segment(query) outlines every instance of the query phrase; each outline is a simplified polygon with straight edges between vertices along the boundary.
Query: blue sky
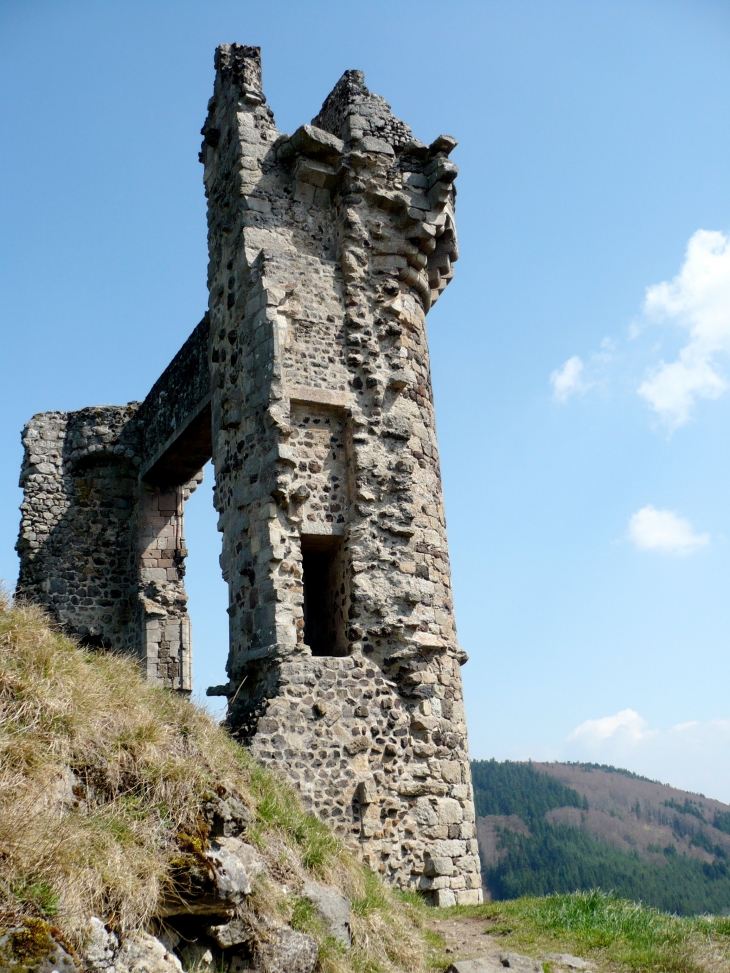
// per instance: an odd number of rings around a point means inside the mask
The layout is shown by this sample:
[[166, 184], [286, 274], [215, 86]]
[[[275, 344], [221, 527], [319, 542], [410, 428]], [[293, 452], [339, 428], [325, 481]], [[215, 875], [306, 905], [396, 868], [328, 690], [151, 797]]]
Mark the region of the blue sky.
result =
[[[283, 132], [310, 120], [344, 69], [356, 67], [424, 142], [444, 131], [459, 138], [458, 225], [461, 254], [454, 282], [428, 319], [459, 636], [471, 658], [464, 672], [472, 756], [609, 761], [730, 802], [730, 360], [730, 5], [710, 0], [564, 0], [305, 2], [0, 0], [0, 218], [2, 338], [0, 361], [0, 577], [15, 583], [20, 428], [34, 412], [142, 399], [207, 306], [205, 204], [197, 153], [213, 76], [213, 50], [223, 40], [262, 45], [266, 95]], [[222, 680], [227, 640], [210, 477], [188, 504], [189, 586], [199, 689]]]

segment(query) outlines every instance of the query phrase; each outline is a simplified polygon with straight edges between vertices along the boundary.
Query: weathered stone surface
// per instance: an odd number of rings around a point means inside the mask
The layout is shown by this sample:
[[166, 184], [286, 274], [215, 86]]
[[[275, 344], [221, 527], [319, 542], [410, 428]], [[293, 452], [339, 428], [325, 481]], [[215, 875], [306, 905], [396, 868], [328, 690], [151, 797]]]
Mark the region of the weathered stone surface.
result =
[[103, 922], [96, 917], [92, 917], [89, 934], [84, 947], [84, 958], [87, 966], [92, 973], [96, 971], [107, 970], [114, 964], [114, 957], [119, 945], [116, 935], [107, 930]]
[[460, 960], [452, 964], [445, 973], [503, 973], [506, 968], [520, 973], [542, 973], [542, 963], [524, 955], [513, 952], [501, 952], [497, 954], [493, 954], [469, 960]]
[[124, 940], [115, 956], [114, 967], [114, 973], [182, 973], [182, 966], [179, 959], [173, 954], [169, 952], [161, 942], [153, 936], [143, 932], [139, 932]]
[[260, 945], [257, 951], [257, 959], [263, 973], [313, 973], [317, 965], [318, 949], [316, 941], [311, 937], [303, 933], [295, 931], [287, 927], [282, 927], [270, 934], [269, 941]]
[[211, 838], [228, 837], [236, 837], [245, 834], [251, 819], [251, 813], [247, 806], [235, 795], [230, 794], [225, 797], [216, 797], [204, 803], [201, 810], [203, 815], [210, 825], [210, 834]]
[[227, 949], [247, 943], [251, 937], [250, 929], [239, 919], [233, 919], [231, 922], [207, 927], [206, 932], [222, 949]]
[[80, 973], [79, 967], [70, 954], [51, 934], [49, 928], [42, 920], [30, 919], [23, 924], [0, 931], [0, 973]]
[[545, 955], [542, 959], [555, 965], [567, 970], [590, 970], [595, 969], [596, 964], [588, 960], [573, 955], [568, 953], [550, 953]]
[[509, 951], [499, 953], [499, 960], [503, 968], [514, 970], [518, 973], [542, 973], [542, 963], [530, 957]]
[[[356, 71], [345, 71], [313, 120], [288, 137], [278, 131], [262, 90], [258, 48], [223, 44], [216, 53], [216, 77], [200, 153], [208, 202], [209, 306], [207, 314], [142, 404], [36, 415], [25, 429], [20, 589], [93, 646], [112, 646], [139, 656], [153, 681], [187, 693], [191, 688], [191, 638], [184, 583], [183, 503], [200, 480], [196, 471], [212, 456], [222, 544], [221, 567], [229, 586], [230, 651], [227, 682], [213, 691], [229, 698], [228, 724], [238, 739], [298, 788], [306, 805], [360, 852], [367, 863], [396, 885], [422, 888], [439, 904], [470, 903], [480, 898], [473, 807], [460, 667], [467, 658], [456, 637], [425, 316], [452, 279], [456, 260], [454, 139], [447, 135], [421, 144]], [[231, 808], [211, 811], [214, 832], [220, 839], [245, 833], [245, 815]]]
[[211, 847], [205, 853], [215, 872], [217, 890], [220, 897], [237, 903], [242, 897], [251, 893], [255, 878], [266, 871], [266, 866], [256, 849], [234, 837], [220, 837], [211, 843]]
[[496, 956], [481, 956], [476, 959], [463, 959], [451, 964], [446, 973], [502, 973], [504, 968]]
[[116, 935], [108, 931], [101, 921], [94, 917], [91, 922], [91, 931], [84, 949], [85, 970], [89, 973], [182, 973], [182, 966], [179, 959], [157, 938], [147, 933], [140, 931], [120, 942]]
[[179, 869], [174, 892], [168, 892], [158, 904], [158, 915], [166, 917], [184, 915], [214, 916], [231, 915], [237, 906], [252, 892], [254, 879], [266, 871], [265, 864], [256, 849], [235, 837], [219, 837], [211, 841], [203, 853], [208, 865], [203, 866], [193, 857], [187, 865]]
[[303, 887], [302, 896], [314, 905], [330, 935], [343, 945], [349, 948], [352, 942], [351, 933], [351, 912], [349, 900], [334, 888], [315, 883], [309, 882]]
[[460, 960], [450, 965], [445, 973], [503, 973], [504, 968], [499, 961], [497, 956], [491, 955], [468, 960]]

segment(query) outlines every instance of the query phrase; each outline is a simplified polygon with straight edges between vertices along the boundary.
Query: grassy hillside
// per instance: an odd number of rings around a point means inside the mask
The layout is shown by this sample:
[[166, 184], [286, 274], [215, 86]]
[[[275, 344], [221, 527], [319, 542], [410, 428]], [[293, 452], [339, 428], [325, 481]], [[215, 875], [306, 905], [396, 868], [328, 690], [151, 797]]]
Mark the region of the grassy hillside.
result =
[[699, 795], [692, 795], [626, 772], [589, 765], [533, 764], [477, 760], [472, 764], [485, 885], [495, 900], [601, 888], [682, 916], [730, 911], [730, 808]]
[[[105, 653], [90, 653], [48, 627], [37, 609], [9, 606], [0, 600], [0, 931], [24, 923], [31, 933], [41, 921], [57, 929], [71, 948], [81, 945], [93, 914], [122, 934], [145, 927], [154, 915], [162, 894], [174, 889], [181, 867], [204, 848], [208, 833], [203, 807], [213, 796], [233, 795], [250, 809], [251, 823], [246, 840], [256, 844], [271, 877], [261, 879], [246, 903], [246, 920], [254, 930], [270, 921], [289, 924], [316, 936], [320, 946], [320, 969], [331, 973], [425, 971], [431, 962], [423, 928], [423, 912], [386, 887], [347, 852], [322, 823], [303, 812], [295, 795], [242, 749], [199, 708], [178, 696], [145, 683], [134, 661]], [[297, 892], [309, 877], [328, 883], [352, 900], [354, 947], [348, 952], [334, 948]]]
[[465, 924], [481, 920], [482, 943], [476, 944], [476, 954], [487, 951], [482, 944], [491, 943], [493, 950], [515, 950], [542, 961], [545, 973], [568, 973], [569, 967], [560, 962], [560, 954], [568, 953], [588, 959], [597, 973], [614, 973], [618, 970], [635, 973], [726, 973], [730, 967], [730, 919], [717, 917], [678, 917], [596, 890], [565, 895], [555, 894], [541, 898], [525, 897], [516, 900], [437, 910], [443, 927], [453, 929], [458, 915]]

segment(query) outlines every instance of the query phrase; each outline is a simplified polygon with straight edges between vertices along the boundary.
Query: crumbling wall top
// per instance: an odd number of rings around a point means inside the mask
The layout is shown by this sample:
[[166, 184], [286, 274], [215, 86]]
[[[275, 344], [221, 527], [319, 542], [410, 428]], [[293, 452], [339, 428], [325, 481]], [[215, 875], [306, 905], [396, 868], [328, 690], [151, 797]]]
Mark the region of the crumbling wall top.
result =
[[238, 86], [242, 95], [251, 94], [258, 95], [261, 101], [266, 101], [262, 87], [262, 75], [260, 47], [235, 44], [221, 44], [216, 50], [215, 59], [215, 70], [226, 83]]
[[368, 135], [386, 139], [397, 151], [413, 139], [410, 127], [392, 114], [390, 106], [383, 97], [372, 93], [365, 84], [364, 72], [357, 70], [347, 70], [342, 76], [325, 100], [319, 113], [312, 121], [313, 125], [331, 133], [345, 141], [356, 141]]

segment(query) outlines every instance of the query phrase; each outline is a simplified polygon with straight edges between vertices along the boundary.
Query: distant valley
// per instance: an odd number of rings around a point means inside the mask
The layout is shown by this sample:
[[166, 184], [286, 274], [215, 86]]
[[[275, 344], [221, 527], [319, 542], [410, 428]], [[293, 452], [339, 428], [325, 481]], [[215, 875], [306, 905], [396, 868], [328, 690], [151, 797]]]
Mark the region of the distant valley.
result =
[[617, 768], [585, 764], [472, 761], [479, 842], [485, 891], [492, 899], [510, 899], [526, 894], [543, 894], [598, 887], [678, 914], [730, 913], [730, 805], [658, 783]]

